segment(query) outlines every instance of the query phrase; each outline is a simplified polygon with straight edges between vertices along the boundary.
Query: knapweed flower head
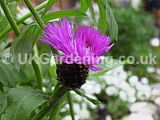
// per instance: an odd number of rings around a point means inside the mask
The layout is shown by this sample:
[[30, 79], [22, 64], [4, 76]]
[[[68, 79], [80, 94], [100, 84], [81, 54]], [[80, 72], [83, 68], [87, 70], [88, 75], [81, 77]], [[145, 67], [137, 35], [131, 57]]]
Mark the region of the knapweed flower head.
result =
[[45, 37], [41, 38], [42, 41], [49, 44], [50, 45], [54, 48], [62, 52], [64, 54], [59, 55], [55, 55], [59, 57], [60, 57], [63, 62], [67, 64], [69, 64], [74, 63], [87, 65], [90, 69], [94, 71], [100, 70], [102, 69], [94, 66], [95, 65], [100, 63], [99, 57], [103, 55], [109, 51], [111, 49], [112, 45], [109, 46], [110, 40], [111, 39], [107, 36], [102, 34], [97, 30], [93, 28], [87, 26], [81, 25], [76, 25], [77, 31], [75, 34], [74, 29], [74, 24], [65, 18], [64, 18], [60, 21], [60, 25], [59, 26], [57, 22], [54, 22], [51, 24], [48, 23], [45, 28], [44, 32], [43, 32]]
[[[72, 76], [76, 76], [77, 79], [81, 79], [81, 82], [84, 83], [84, 82], [87, 77], [88, 72], [88, 68], [94, 71], [100, 70], [102, 69], [97, 67], [94, 65], [100, 64], [100, 62], [99, 58], [106, 53], [111, 49], [112, 45], [108, 45], [110, 44], [110, 39], [108, 36], [104, 35], [97, 30], [93, 28], [86, 26], [77, 24], [75, 25], [76, 29], [75, 31], [74, 26], [74, 24], [70, 21], [65, 18], [64, 18], [60, 21], [60, 25], [59, 26], [57, 22], [54, 22], [51, 24], [48, 23], [43, 31], [44, 37], [41, 37], [41, 41], [42, 41], [50, 45], [55, 49], [59, 50], [63, 54], [58, 54], [54, 55], [57, 56], [62, 61], [63, 65], [62, 67], [60, 64], [57, 70], [58, 77], [62, 77], [59, 79], [65, 79], [63, 78], [62, 78], [63, 74], [74, 77]], [[78, 71], [82, 71], [80, 75], [83, 74], [80, 78], [80, 76], [77, 77], [75, 74], [79, 75]], [[74, 69], [74, 74], [70, 71]], [[73, 81], [77, 81], [74, 78]], [[66, 71], [69, 70], [68, 72]]]

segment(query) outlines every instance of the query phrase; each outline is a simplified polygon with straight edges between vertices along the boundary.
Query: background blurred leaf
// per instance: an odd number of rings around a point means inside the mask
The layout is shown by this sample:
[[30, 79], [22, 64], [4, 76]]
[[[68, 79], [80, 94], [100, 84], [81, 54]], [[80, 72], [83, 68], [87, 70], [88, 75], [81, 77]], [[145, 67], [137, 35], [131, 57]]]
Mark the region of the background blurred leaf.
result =
[[109, 101], [107, 105], [106, 103], [106, 108], [108, 113], [112, 115], [114, 119], [115, 118], [116, 120], [116, 118], [120, 118], [126, 114], [129, 114], [129, 109], [128, 108], [129, 104], [126, 102], [122, 100], [118, 99], [112, 100], [114, 99], [110, 100], [110, 103]]
[[68, 10], [62, 10], [48, 13], [45, 15], [44, 15], [43, 19], [46, 23], [47, 22], [50, 20], [52, 20], [58, 18], [66, 17], [77, 16], [81, 16], [86, 15], [84, 13], [78, 10], [72, 9]]
[[30, 120], [31, 114], [32, 112], [40, 106], [48, 103], [49, 101], [46, 96], [38, 91], [33, 89], [30, 87], [16, 87], [18, 88], [14, 88], [10, 89], [7, 95], [8, 99], [8, 105], [6, 110], [4, 114], [2, 114], [1, 119], [2, 120], [21, 120], [23, 117], [23, 120]]
[[37, 24], [33, 24], [29, 26], [17, 39], [13, 44], [11, 47], [11, 52], [13, 55], [15, 64], [18, 70], [20, 68], [19, 57], [19, 55], [21, 55], [20, 59], [22, 60], [20, 61], [26, 61], [26, 55], [28, 58], [28, 56], [31, 52], [34, 44], [40, 32], [40, 29], [38, 25]]
[[[149, 53], [153, 53], [149, 40], [153, 38], [154, 34], [153, 21], [154, 21], [152, 16], [151, 15], [144, 12], [139, 12], [136, 10], [130, 7], [128, 7], [123, 9], [115, 8], [112, 9], [116, 17], [119, 28], [119, 38], [118, 36], [119, 41], [116, 43], [111, 51], [113, 54], [115, 58], [117, 58], [122, 55], [127, 56], [133, 56], [137, 59], [139, 59], [139, 56], [145, 56], [149, 54]], [[147, 49], [142, 49], [143, 47]], [[122, 47], [120, 46], [123, 46], [123, 49]], [[137, 44], [138, 43], [140, 44]], [[125, 46], [126, 45], [128, 46]], [[120, 48], [121, 47], [121, 50]]]

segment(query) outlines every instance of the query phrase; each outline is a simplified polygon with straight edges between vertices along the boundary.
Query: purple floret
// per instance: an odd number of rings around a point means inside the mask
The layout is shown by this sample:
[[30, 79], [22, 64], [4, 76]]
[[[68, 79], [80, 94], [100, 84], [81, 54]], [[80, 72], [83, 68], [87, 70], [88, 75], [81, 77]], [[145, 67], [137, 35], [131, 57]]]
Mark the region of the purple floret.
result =
[[[43, 32], [44, 33], [44, 37], [40, 37], [42, 38], [40, 40], [50, 45], [54, 48], [62, 52], [63, 54], [54, 55], [56, 56], [60, 58], [61, 58], [62, 62], [67, 63], [65, 64], [70, 64], [74, 63], [87, 65], [91, 70], [96, 71], [100, 70], [102, 69], [94, 66], [101, 63], [100, 62], [99, 58], [109, 51], [112, 47], [114, 45], [109, 45], [110, 43], [110, 39], [108, 36], [104, 35], [94, 28], [82, 25], [77, 25], [76, 27], [77, 30], [75, 34], [74, 29], [74, 24], [65, 18], [64, 18], [60, 21], [60, 25], [59, 26], [57, 22], [54, 22], [51, 24], [48, 23], [45, 28]], [[70, 60], [68, 63], [68, 59]]]

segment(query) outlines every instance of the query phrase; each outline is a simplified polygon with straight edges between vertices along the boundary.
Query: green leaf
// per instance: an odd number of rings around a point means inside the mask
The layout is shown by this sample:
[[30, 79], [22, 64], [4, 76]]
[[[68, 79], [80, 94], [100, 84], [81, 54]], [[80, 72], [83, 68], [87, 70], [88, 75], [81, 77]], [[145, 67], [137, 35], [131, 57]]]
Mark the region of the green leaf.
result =
[[84, 91], [80, 90], [74, 90], [77, 94], [85, 98], [89, 101], [95, 105], [100, 105], [101, 103], [99, 100], [89, 97], [86, 95], [85, 95]]
[[0, 92], [0, 117], [5, 110], [7, 106], [7, 97], [5, 93]]
[[11, 53], [13, 54], [14, 62], [18, 70], [19, 70], [20, 66], [20, 62], [26, 62], [26, 61], [28, 58], [28, 56], [32, 51], [33, 46], [40, 32], [40, 29], [38, 25], [37, 24], [33, 24], [29, 26], [17, 39], [13, 44], [11, 47]]
[[34, 111], [39, 107], [43, 105], [45, 105], [49, 104], [49, 99], [47, 97], [49, 96], [46, 96], [38, 91], [39, 90], [35, 90], [30, 87], [16, 87], [18, 88], [14, 88], [10, 89], [7, 95], [8, 99], [8, 104], [7, 109], [6, 109], [4, 114], [2, 114], [1, 119], [2, 120], [31, 120], [31, 116], [33, 112]]
[[23, 0], [6, 0], [6, 3], [9, 3], [14, 1], [19, 2]]
[[50, 21], [48, 20], [53, 20], [53, 19], [65, 17], [76, 16], [81, 16], [86, 15], [84, 13], [78, 10], [72, 9], [68, 10], [62, 10], [48, 13], [45, 15], [44, 14], [43, 20], [46, 22]]
[[107, 30], [108, 24], [106, 17], [106, 8], [102, 1], [101, 0], [97, 0], [97, 5], [98, 3], [100, 13], [98, 25], [99, 30], [104, 34], [105, 34]]
[[89, 6], [88, 7], [88, 3], [87, 0], [81, 0], [80, 3], [80, 11], [85, 13], [87, 10]]
[[[107, 1], [105, 2], [107, 3], [103, 3], [106, 5], [107, 13], [107, 18], [109, 25], [109, 35], [112, 40], [117, 40], [118, 38], [118, 26], [116, 20], [110, 7]], [[106, 0], [102, 0], [104, 1]]]
[[101, 64], [96, 67], [99, 67], [103, 69], [103, 70], [95, 72], [90, 71], [89, 77], [96, 77], [104, 75], [105, 73], [118, 67], [124, 64], [125, 64], [126, 61], [122, 62], [118, 60], [110, 59], [112, 60], [108, 63]]
[[[0, 30], [0, 36], [1, 36], [1, 35], [4, 29], [6, 29], [9, 25], [7, 20], [5, 16], [2, 15], [1, 10], [0, 12], [0, 27], [1, 25]], [[2, 41], [1, 40], [7, 40], [5, 39], [4, 38], [3, 36], [1, 39], [1, 37], [0, 38], [0, 45]], [[6, 35], [5, 34], [5, 36], [6, 36]]]
[[[113, 40], [117, 40], [118, 38], [118, 26], [115, 18], [109, 5], [107, 1], [108, 0], [97, 0], [97, 2], [99, 6], [100, 11], [99, 26], [100, 30], [104, 33], [107, 29], [107, 22], [108, 24], [109, 29], [108, 27], [108, 29], [109, 33], [108, 33], [111, 39]], [[105, 8], [106, 12], [104, 10]]]
[[93, 20], [96, 21], [95, 16], [94, 8], [93, 7], [92, 0], [87, 0], [90, 12]]
[[0, 84], [1, 82], [3, 86], [11, 87], [15, 87], [17, 83], [18, 75], [18, 71], [14, 68], [12, 64], [4, 64], [4, 63], [0, 61]]
[[43, 12], [42, 15], [45, 15], [48, 10], [52, 7], [55, 2], [57, 2], [57, 0], [49, 0], [46, 7]]
[[[88, 2], [89, 4], [88, 0], [80, 0], [80, 11], [84, 13], [86, 13], [86, 12], [89, 8]], [[83, 20], [83, 16], [79, 17], [77, 22], [81, 22]], [[92, 13], [94, 13], [94, 10], [92, 9], [89, 10], [93, 10]], [[93, 8], [93, 7], [92, 6], [92, 8]], [[93, 17], [92, 18], [93, 20]]]

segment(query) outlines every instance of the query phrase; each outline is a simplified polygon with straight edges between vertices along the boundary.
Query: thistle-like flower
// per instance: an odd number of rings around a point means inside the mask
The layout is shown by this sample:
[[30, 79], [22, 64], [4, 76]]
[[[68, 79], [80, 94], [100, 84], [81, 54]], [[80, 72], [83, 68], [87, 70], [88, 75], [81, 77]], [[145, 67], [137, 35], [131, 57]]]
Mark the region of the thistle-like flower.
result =
[[99, 60], [100, 56], [104, 55], [106, 53], [111, 49], [112, 45], [109, 45], [111, 39], [107, 36], [102, 34], [97, 30], [93, 28], [82, 25], [75, 25], [76, 29], [75, 31], [73, 23], [68, 20], [64, 18], [60, 21], [60, 25], [59, 26], [57, 22], [54, 22], [51, 24], [48, 23], [45, 28], [43, 32], [45, 37], [41, 37], [40, 40], [52, 46], [53, 48], [58, 50], [62, 52], [62, 54], [56, 54], [54, 55], [61, 59], [62, 64], [57, 65], [57, 72], [58, 80], [62, 82], [63, 85], [72, 88], [78, 88], [85, 83], [85, 79], [86, 80], [88, 75], [89, 69], [96, 71], [101, 70], [102, 69], [95, 66], [96, 64], [100, 64], [101, 61]]

